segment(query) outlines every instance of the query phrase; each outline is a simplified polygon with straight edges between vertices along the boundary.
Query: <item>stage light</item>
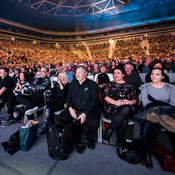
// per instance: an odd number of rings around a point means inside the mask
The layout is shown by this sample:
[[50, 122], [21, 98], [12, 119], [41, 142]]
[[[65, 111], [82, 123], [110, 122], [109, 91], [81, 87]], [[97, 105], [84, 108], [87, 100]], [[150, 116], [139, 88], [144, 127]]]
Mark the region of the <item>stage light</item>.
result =
[[123, 4], [126, 4], [130, 2], [130, 0], [116, 0], [119, 2]]
[[111, 39], [107, 42], [109, 42], [109, 44], [114, 44], [114, 40]]

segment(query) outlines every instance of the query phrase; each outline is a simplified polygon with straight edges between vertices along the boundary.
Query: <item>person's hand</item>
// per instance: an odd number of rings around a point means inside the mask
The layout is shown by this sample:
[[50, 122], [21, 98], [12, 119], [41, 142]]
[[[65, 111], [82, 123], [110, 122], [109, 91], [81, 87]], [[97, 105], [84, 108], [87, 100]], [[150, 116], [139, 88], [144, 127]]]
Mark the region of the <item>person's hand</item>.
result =
[[120, 106], [125, 104], [123, 100], [119, 100], [115, 101], [115, 104], [113, 105]]
[[53, 77], [54, 79], [53, 75], [50, 79], [51, 82], [53, 82]]
[[130, 100], [124, 99], [123, 100], [124, 104], [129, 105], [131, 105], [132, 102]]
[[17, 79], [17, 85], [18, 85], [22, 84], [20, 83], [20, 79]]
[[84, 123], [86, 119], [86, 115], [87, 114], [83, 113], [76, 119], [81, 119], [81, 123]]
[[76, 113], [75, 109], [71, 108], [73, 107], [69, 107], [69, 111], [72, 117], [76, 119], [77, 119], [78, 115], [77, 117]]

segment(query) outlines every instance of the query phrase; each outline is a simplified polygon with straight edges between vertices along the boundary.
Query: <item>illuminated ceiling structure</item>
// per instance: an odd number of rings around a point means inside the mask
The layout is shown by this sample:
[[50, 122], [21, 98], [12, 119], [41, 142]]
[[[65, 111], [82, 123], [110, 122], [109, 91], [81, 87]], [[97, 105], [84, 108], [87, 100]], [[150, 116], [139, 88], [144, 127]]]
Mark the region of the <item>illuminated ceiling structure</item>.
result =
[[121, 5], [125, 5], [129, 3], [131, 1], [129, 0], [15, 0], [17, 1], [23, 5], [27, 6], [36, 10], [37, 11], [47, 14], [49, 14], [57, 16], [73, 16], [88, 15], [92, 15], [104, 13], [112, 11], [113, 12], [115, 12], [116, 6]]
[[175, 23], [175, 0], [0, 0], [0, 34], [23, 35], [23, 34], [29, 37], [33, 37], [48, 38], [55, 39], [63, 37], [67, 38], [69, 36], [74, 37], [79, 36], [83, 38], [95, 35], [99, 35], [117, 31], [128, 31], [139, 30], [136, 28], [162, 23], [171, 22], [171, 24]]

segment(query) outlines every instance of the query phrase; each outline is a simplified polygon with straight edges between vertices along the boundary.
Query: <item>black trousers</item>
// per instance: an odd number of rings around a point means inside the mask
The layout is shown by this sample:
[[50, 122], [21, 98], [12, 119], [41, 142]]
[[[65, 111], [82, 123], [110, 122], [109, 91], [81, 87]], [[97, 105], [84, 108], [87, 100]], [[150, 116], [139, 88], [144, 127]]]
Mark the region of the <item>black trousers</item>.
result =
[[41, 107], [45, 105], [44, 101], [44, 97], [42, 95], [41, 97], [32, 95], [33, 96], [30, 96], [18, 95], [16, 98], [18, 102], [25, 105], [27, 110], [35, 107], [36, 106]]
[[[97, 109], [94, 110], [90, 112], [89, 113], [86, 118], [87, 124], [87, 131], [86, 133], [87, 141], [92, 143], [93, 141], [94, 143], [94, 139], [97, 133], [97, 130], [99, 125], [100, 115], [100, 111]], [[57, 122], [63, 123], [66, 124], [72, 124], [73, 122], [73, 118], [70, 113], [67, 107], [61, 114], [57, 116], [56, 121]], [[81, 136], [83, 131], [83, 128], [85, 124], [80, 124], [79, 126], [75, 125], [73, 125], [73, 133], [75, 141], [80, 141]]]
[[[161, 130], [162, 126], [160, 124], [156, 123], [152, 123], [149, 127], [147, 132], [146, 134], [145, 147], [146, 151], [151, 153], [152, 149], [157, 138]], [[174, 156], [175, 159], [175, 133], [174, 133], [167, 131], [166, 132], [168, 135], [170, 141], [172, 145]]]
[[7, 98], [1, 97], [0, 95], [0, 112], [2, 108], [7, 102], [9, 97]]
[[47, 102], [46, 108], [48, 108], [52, 110], [53, 112], [64, 109], [64, 105], [66, 101], [64, 97], [55, 96], [54, 95], [48, 103]]
[[9, 97], [7, 102], [7, 106], [8, 114], [12, 115], [13, 113], [13, 112], [15, 105], [19, 104], [19, 103], [16, 98], [18, 96], [12, 95], [14, 96]]

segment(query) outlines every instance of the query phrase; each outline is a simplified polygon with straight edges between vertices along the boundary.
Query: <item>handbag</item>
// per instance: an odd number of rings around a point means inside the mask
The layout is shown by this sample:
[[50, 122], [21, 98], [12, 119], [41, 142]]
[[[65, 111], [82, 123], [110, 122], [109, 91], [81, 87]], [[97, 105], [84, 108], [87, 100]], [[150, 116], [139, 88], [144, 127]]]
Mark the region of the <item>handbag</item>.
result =
[[12, 155], [17, 152], [20, 148], [19, 137], [19, 130], [16, 131], [16, 132], [11, 135], [8, 141], [4, 142], [3, 142], [0, 144], [4, 147], [4, 151], [8, 152], [11, 156]]
[[20, 150], [24, 151], [28, 151], [35, 142], [37, 139], [37, 135], [39, 122], [38, 121], [28, 120], [28, 122], [31, 122], [32, 126], [30, 127], [23, 127], [25, 126], [27, 122], [26, 123], [21, 125], [19, 130], [20, 142]]
[[167, 149], [159, 142], [156, 142], [153, 149], [153, 152], [155, 156], [163, 170], [175, 173], [175, 169], [174, 165], [175, 161], [174, 160], [173, 155], [171, 155]]
[[133, 164], [137, 164], [141, 162], [143, 158], [144, 148], [144, 144], [141, 140], [133, 139], [132, 142], [124, 142], [123, 156], [125, 161], [127, 161], [129, 163]]

